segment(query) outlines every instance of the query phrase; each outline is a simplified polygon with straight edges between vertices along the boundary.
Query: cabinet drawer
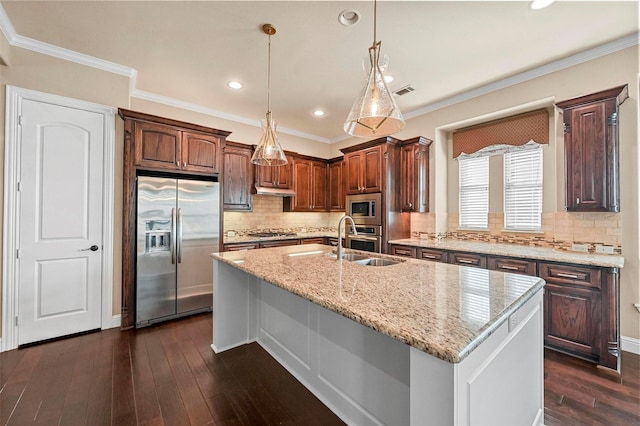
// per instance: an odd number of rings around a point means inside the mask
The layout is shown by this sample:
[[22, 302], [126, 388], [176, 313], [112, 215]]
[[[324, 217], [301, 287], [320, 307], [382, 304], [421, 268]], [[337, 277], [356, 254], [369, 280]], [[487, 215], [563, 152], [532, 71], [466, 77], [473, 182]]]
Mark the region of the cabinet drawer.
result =
[[417, 254], [418, 259], [428, 260], [442, 262], [447, 262], [447, 252], [439, 250], [431, 249], [419, 248]]
[[531, 261], [519, 259], [498, 257], [488, 257], [488, 269], [492, 270], [496, 270], [504, 272], [517, 273], [535, 276], [537, 273], [537, 264], [535, 261]]
[[224, 251], [230, 251], [249, 250], [258, 248], [258, 243], [239, 243], [237, 244], [225, 244], [224, 247]]
[[319, 237], [321, 238], [310, 238], [302, 239], [301, 242], [303, 244], [327, 244], [327, 242], [325, 238]]
[[390, 254], [398, 256], [410, 257], [415, 258], [416, 256], [416, 249], [415, 247], [411, 247], [395, 245], [391, 245], [390, 250]]
[[539, 263], [539, 276], [544, 279], [548, 283], [561, 284], [566, 284], [600, 289], [602, 284], [601, 275], [601, 270], [598, 268], [592, 268], [583, 266], [554, 264], [550, 263]]
[[458, 252], [452, 252], [448, 254], [448, 263], [461, 265], [466, 266], [473, 266], [481, 268], [487, 268], [487, 257], [483, 255], [479, 255], [470, 253]]
[[260, 245], [261, 248], [278, 247], [284, 246], [299, 245], [301, 240], [297, 239], [292, 239], [290, 240], [278, 240], [261, 242]]

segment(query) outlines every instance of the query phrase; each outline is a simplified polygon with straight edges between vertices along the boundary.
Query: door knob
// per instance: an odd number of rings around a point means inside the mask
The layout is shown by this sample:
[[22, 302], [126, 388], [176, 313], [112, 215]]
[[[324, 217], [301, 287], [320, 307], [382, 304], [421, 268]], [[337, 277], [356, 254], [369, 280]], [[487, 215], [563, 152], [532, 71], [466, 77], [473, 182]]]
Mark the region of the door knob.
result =
[[92, 246], [88, 248], [82, 249], [79, 251], [86, 251], [90, 250], [91, 251], [96, 251], [100, 248], [99, 247], [98, 245], [92, 245]]

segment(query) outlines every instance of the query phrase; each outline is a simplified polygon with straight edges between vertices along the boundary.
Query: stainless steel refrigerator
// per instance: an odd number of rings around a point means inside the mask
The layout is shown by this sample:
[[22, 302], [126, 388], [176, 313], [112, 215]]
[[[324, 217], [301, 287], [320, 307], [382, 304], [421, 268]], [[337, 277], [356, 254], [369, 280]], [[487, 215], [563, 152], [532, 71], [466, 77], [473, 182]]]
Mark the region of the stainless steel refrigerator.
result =
[[219, 182], [139, 176], [137, 180], [137, 253], [136, 276], [136, 326], [138, 327], [196, 312], [211, 310], [212, 302], [212, 260], [209, 254], [219, 251], [220, 191]]

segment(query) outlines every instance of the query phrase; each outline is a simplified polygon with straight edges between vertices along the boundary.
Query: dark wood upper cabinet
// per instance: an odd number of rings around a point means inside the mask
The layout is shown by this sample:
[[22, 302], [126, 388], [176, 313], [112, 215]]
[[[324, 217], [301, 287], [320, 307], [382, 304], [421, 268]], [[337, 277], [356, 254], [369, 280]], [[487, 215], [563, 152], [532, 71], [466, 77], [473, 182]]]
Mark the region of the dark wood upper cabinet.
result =
[[[122, 259], [122, 292], [121, 329], [132, 328], [135, 324], [136, 308], [135, 304], [136, 264], [136, 177], [140, 174], [161, 174], [165, 176], [185, 177], [192, 176], [218, 176], [218, 180], [224, 183], [224, 179], [219, 175], [222, 166], [221, 157], [226, 138], [230, 132], [120, 108], [117, 113], [124, 121], [123, 203]], [[222, 215], [220, 215], [220, 229], [222, 229]]]
[[251, 192], [253, 184], [253, 172], [254, 168], [251, 159], [253, 152], [251, 146], [236, 143], [227, 141], [224, 151], [224, 168], [223, 191], [223, 205], [225, 211], [251, 211], [253, 206]]
[[383, 166], [383, 159], [382, 146], [380, 145], [345, 154], [346, 182], [346, 190], [348, 195], [364, 193], [373, 193], [382, 191], [383, 182], [382, 178]]
[[401, 175], [400, 179], [401, 183], [401, 210], [407, 212], [429, 212], [429, 147], [433, 141], [423, 137], [416, 137], [402, 142], [400, 155], [401, 157]]
[[283, 203], [283, 207], [284, 211], [327, 211], [327, 162], [322, 160], [314, 160], [302, 157], [293, 157], [292, 165], [293, 171], [293, 187], [295, 194], [293, 197], [284, 198]]
[[219, 156], [222, 139], [216, 136], [181, 130], [173, 127], [151, 122], [136, 121], [133, 125], [135, 136], [135, 165], [144, 168], [205, 173], [219, 173]]
[[619, 194], [618, 117], [619, 106], [628, 96], [628, 86], [624, 85], [597, 93], [557, 103], [557, 107], [562, 109], [565, 134], [564, 138], [566, 179], [566, 203], [567, 211], [584, 212], [620, 211]]
[[196, 171], [206, 173], [216, 173], [220, 171], [220, 161], [219, 157], [221, 153], [221, 142], [220, 138], [202, 134], [189, 132], [183, 132], [182, 137], [182, 170], [191, 171]]
[[292, 189], [292, 159], [288, 154], [287, 157], [288, 162], [286, 165], [276, 166], [255, 166], [255, 186], [258, 187], [284, 189]]
[[330, 160], [328, 167], [328, 180], [329, 192], [328, 209], [331, 211], [345, 211], [345, 195], [344, 162], [343, 158], [338, 158], [336, 159]]

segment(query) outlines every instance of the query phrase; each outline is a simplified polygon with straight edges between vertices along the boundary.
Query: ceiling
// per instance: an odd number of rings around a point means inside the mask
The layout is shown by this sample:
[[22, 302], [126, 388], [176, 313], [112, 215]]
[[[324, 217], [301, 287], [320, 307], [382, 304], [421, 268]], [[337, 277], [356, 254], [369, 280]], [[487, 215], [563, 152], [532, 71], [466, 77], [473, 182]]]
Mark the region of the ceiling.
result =
[[[373, 39], [373, 3], [368, 1], [225, 1], [138, 1], [2, 1], [2, 6], [18, 35], [132, 68], [137, 71], [135, 92], [167, 97], [201, 107], [215, 115], [219, 113], [235, 120], [256, 124], [265, 116], [267, 100], [267, 37], [261, 30], [263, 23], [272, 23], [277, 29], [272, 41], [271, 108], [279, 129], [320, 141], [331, 142], [344, 138], [343, 123], [354, 100], [364, 83], [363, 62]], [[435, 103], [521, 74], [567, 57], [638, 33], [638, 3], [634, 1], [559, 1], [540, 11], [529, 10], [528, 1], [405, 1], [379, 1], [377, 8], [377, 36], [390, 60], [388, 72], [395, 78], [389, 85], [392, 91], [410, 84], [416, 90], [396, 99], [404, 114], [414, 115]], [[361, 13], [360, 23], [344, 27], [337, 21], [340, 11], [354, 9]], [[234, 91], [226, 86], [230, 80], [240, 81], [245, 87]], [[318, 107], [327, 112], [321, 119], [311, 115]]]

